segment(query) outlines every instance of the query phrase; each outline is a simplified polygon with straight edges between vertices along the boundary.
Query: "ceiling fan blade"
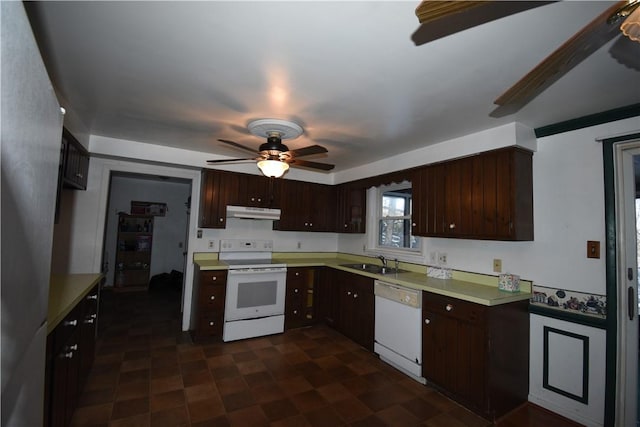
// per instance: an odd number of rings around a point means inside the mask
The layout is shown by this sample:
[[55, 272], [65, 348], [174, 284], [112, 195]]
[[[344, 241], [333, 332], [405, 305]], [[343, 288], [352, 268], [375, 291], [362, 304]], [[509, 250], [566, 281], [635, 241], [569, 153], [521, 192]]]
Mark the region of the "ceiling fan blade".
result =
[[328, 153], [327, 149], [319, 145], [314, 145], [310, 146], [297, 149], [288, 151], [294, 157], [300, 157], [315, 154]]
[[287, 163], [293, 166], [305, 167], [322, 170], [328, 171], [334, 169], [335, 165], [321, 163], [302, 160], [295, 158], [287, 160]]
[[621, 1], [616, 3], [593, 20], [567, 41], [494, 101], [499, 106], [490, 115], [495, 118], [515, 113], [536, 97], [573, 68], [609, 41], [615, 36], [619, 34], [619, 24], [611, 24], [607, 21], [619, 8], [625, 5], [627, 1]]
[[423, 0], [417, 8], [415, 13], [421, 25], [412, 36], [414, 43], [418, 46], [432, 41], [485, 23], [546, 4], [553, 1], [453, 1]]
[[242, 145], [230, 140], [223, 139], [219, 139], [217, 140], [226, 144], [231, 145], [237, 148], [254, 153], [256, 153], [256, 150], [252, 148]]
[[235, 159], [224, 159], [208, 160], [205, 162], [210, 163], [224, 163], [228, 162], [247, 161], [254, 161], [257, 159], [255, 158], [237, 158]]

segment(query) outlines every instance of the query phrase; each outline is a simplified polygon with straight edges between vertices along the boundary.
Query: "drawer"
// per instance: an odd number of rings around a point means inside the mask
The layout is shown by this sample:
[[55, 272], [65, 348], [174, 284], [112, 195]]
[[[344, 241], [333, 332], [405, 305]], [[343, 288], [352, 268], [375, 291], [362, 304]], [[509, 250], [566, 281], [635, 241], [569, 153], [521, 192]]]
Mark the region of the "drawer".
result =
[[224, 309], [226, 289], [225, 285], [208, 285], [202, 286], [199, 290], [199, 299], [198, 304], [200, 308], [205, 310], [210, 309], [222, 311]]
[[479, 304], [472, 303], [458, 299], [426, 292], [423, 292], [423, 306], [424, 310], [440, 314], [469, 322], [484, 322], [486, 308]]
[[63, 345], [67, 345], [67, 341], [82, 323], [83, 308], [81, 303], [75, 306], [70, 312], [56, 327], [53, 332], [53, 352], [56, 353], [60, 351]]
[[215, 271], [200, 271], [200, 277], [201, 285], [205, 286], [212, 284], [220, 284], [224, 285], [226, 282], [227, 272], [224, 270], [217, 270]]
[[223, 315], [214, 315], [210, 316], [206, 315], [203, 315], [198, 318], [198, 325], [196, 331], [196, 335], [202, 337], [208, 337], [221, 336], [223, 332], [223, 327], [224, 319]]

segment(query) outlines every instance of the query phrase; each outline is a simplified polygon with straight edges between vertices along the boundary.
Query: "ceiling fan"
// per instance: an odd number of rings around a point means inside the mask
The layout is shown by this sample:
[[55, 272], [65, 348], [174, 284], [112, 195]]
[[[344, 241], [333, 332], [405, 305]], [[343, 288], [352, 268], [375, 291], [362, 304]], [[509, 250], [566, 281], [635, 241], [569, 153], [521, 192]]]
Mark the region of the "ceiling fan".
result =
[[[494, 101], [498, 106], [490, 115], [494, 117], [500, 117], [517, 112], [578, 64], [620, 33], [622, 24], [624, 33], [633, 40], [638, 41], [638, 17], [634, 18], [632, 14], [640, 15], [640, 0], [617, 1], [579, 31]], [[413, 34], [412, 39], [416, 45], [424, 44], [441, 37], [506, 16], [553, 2], [545, 1], [457, 1], [423, 0], [416, 10], [421, 27]], [[635, 30], [635, 35], [629, 34]]]
[[231, 159], [207, 160], [209, 164], [246, 161], [257, 161], [257, 165], [265, 176], [279, 178], [288, 170], [290, 165], [296, 167], [302, 167], [327, 171], [332, 170], [334, 165], [298, 159], [300, 157], [317, 154], [328, 153], [327, 149], [319, 145], [314, 145], [292, 150], [282, 143], [282, 139], [294, 139], [303, 133], [303, 129], [295, 123], [288, 121], [276, 119], [262, 119], [250, 122], [247, 127], [251, 134], [267, 138], [267, 142], [260, 145], [257, 151], [251, 148], [226, 139], [217, 139], [221, 142], [242, 150], [254, 153], [257, 157]]

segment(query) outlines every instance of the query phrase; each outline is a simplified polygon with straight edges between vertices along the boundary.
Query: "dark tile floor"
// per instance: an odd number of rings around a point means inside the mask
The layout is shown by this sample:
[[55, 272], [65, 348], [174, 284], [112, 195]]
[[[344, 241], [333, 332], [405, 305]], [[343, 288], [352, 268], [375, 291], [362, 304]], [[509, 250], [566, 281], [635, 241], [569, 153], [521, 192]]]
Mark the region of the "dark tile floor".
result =
[[[188, 334], [180, 331], [180, 294], [175, 292], [117, 293], [106, 291], [101, 296], [100, 331], [95, 362], [73, 418], [73, 426], [236, 426], [240, 427], [377, 426], [483, 427], [493, 425], [428, 387], [423, 386], [401, 374], [340, 334], [324, 326], [289, 331], [283, 334], [228, 343], [193, 344]], [[527, 406], [499, 424], [506, 426], [575, 426], [538, 409]]]

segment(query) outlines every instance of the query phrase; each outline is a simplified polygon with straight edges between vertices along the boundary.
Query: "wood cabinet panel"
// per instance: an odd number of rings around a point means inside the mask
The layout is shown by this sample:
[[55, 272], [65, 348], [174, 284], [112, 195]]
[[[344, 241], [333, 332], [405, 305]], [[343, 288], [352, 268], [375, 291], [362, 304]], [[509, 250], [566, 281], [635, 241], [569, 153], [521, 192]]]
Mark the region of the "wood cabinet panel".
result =
[[336, 186], [336, 194], [336, 220], [335, 231], [341, 233], [365, 233], [366, 217], [366, 189], [363, 187], [356, 187], [348, 183]]
[[412, 220], [414, 235], [440, 237], [500, 240], [533, 240], [532, 152], [514, 147], [509, 147], [472, 156], [423, 167], [413, 172], [413, 199], [415, 216]]
[[492, 421], [526, 401], [528, 392], [528, 301], [488, 307], [444, 296], [423, 292], [423, 376], [446, 394]]
[[75, 189], [86, 190], [89, 164], [89, 153], [66, 128], [63, 128], [62, 140], [63, 160], [62, 172], [63, 186], [68, 188]]
[[335, 216], [335, 191], [332, 186], [301, 181], [283, 180], [280, 188], [281, 196], [281, 215], [280, 220], [274, 222], [274, 229], [284, 231], [303, 231], [326, 232], [334, 230]]
[[334, 321], [334, 327], [343, 334], [368, 350], [373, 352], [374, 336], [374, 318], [375, 302], [373, 290], [373, 279], [360, 275], [339, 270], [335, 270], [332, 279], [335, 283], [335, 290], [337, 297], [336, 317]]
[[98, 320], [99, 285], [96, 285], [69, 313], [47, 337], [47, 350], [45, 368], [44, 421], [45, 426], [54, 427], [65, 427], [70, 425], [72, 416], [78, 404], [79, 394], [84, 386], [95, 357], [96, 333], [96, 327]]
[[192, 325], [191, 334], [194, 341], [198, 342], [221, 339], [223, 333], [227, 270], [200, 270], [198, 267], [194, 273], [194, 285], [193, 290], [196, 303], [193, 309], [192, 319], [194, 319]]

